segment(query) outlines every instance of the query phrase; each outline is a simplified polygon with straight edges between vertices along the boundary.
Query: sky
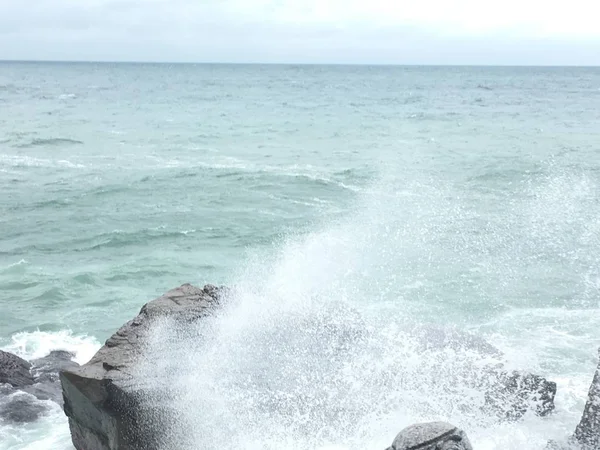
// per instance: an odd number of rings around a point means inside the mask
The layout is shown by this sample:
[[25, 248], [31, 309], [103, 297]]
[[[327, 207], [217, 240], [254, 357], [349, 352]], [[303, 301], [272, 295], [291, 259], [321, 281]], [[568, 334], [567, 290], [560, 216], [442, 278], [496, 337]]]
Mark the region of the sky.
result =
[[216, 62], [408, 64], [555, 65], [600, 65], [600, 0], [102, 0], [0, 0], [0, 59], [13, 60]]

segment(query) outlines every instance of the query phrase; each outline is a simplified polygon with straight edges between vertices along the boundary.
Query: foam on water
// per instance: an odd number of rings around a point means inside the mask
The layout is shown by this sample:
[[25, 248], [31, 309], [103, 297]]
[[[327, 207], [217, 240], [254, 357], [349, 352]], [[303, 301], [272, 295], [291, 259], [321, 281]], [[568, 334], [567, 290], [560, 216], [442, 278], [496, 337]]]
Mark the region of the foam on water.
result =
[[[0, 450], [69, 450], [73, 448], [71, 443], [67, 420], [60, 406], [48, 400], [49, 411], [36, 422], [24, 425], [16, 425], [0, 422]], [[29, 360], [46, 356], [53, 350], [66, 350], [75, 353], [74, 360], [80, 364], [87, 362], [100, 347], [100, 343], [94, 338], [87, 336], [77, 336], [67, 330], [55, 332], [47, 332], [39, 331], [18, 333], [14, 335], [7, 341], [0, 341], [0, 349], [11, 352], [25, 359]]]
[[16, 333], [11, 338], [9, 342], [0, 342], [3, 350], [13, 353], [27, 360], [39, 358], [46, 356], [53, 350], [65, 350], [75, 354], [73, 360], [80, 364], [87, 363], [100, 347], [100, 343], [94, 338], [89, 336], [75, 336], [70, 330], [62, 330], [57, 332], [50, 332], [40, 331]]

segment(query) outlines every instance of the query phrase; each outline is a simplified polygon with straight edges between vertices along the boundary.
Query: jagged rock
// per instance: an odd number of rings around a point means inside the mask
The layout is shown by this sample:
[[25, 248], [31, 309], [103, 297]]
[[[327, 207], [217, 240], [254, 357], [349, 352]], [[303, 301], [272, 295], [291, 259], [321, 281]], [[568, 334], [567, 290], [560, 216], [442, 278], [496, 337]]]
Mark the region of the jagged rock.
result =
[[593, 380], [588, 393], [588, 398], [581, 420], [576, 429], [574, 434], [574, 438], [583, 450], [598, 450], [600, 447], [600, 361], [599, 361]]
[[34, 384], [34, 377], [30, 371], [31, 367], [31, 364], [25, 360], [11, 353], [0, 350], [0, 384], [5, 383], [9, 384], [14, 387], [18, 388], [29, 385]]
[[465, 432], [446, 422], [431, 422], [412, 425], [401, 431], [396, 437], [392, 445], [388, 450], [473, 450]]
[[138, 387], [133, 380], [132, 371], [136, 360], [144, 346], [146, 333], [155, 320], [165, 317], [182, 322], [192, 322], [209, 315], [219, 303], [227, 291], [208, 284], [202, 289], [187, 284], [168, 292], [159, 298], [143, 306], [138, 316], [119, 329], [105, 344], [87, 364], [60, 373], [65, 402], [64, 409], [69, 421], [73, 444], [77, 450], [145, 450], [157, 448], [163, 431], [158, 427], [142, 427], [138, 426], [141, 421], [139, 403], [136, 393]]

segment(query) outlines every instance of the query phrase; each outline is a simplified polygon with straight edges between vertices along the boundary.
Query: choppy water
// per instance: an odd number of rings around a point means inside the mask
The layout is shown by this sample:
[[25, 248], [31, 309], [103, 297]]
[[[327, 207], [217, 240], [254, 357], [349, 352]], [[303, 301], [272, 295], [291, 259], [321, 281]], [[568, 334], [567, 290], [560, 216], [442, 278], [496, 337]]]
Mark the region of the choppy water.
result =
[[[419, 420], [447, 419], [465, 428], [477, 450], [541, 450], [549, 438], [562, 438], [571, 433], [582, 411], [600, 339], [600, 70], [581, 68], [421, 68], [0, 63], [0, 347], [32, 358], [59, 347], [74, 350], [82, 362], [145, 302], [184, 282], [237, 285], [237, 303], [208, 325], [213, 339], [188, 355], [190, 363], [179, 384], [197, 381], [187, 403], [181, 405], [180, 424], [194, 424], [198, 432], [184, 437], [175, 426], [164, 449], [211, 448], [225, 436], [241, 448], [320, 448], [335, 444], [346, 449], [384, 449], [403, 426]], [[473, 361], [469, 352], [421, 352], [411, 339], [411, 328], [435, 324], [477, 332], [504, 352], [507, 366], [532, 371], [558, 382], [557, 412], [549, 418], [526, 417], [518, 423], [504, 423], [472, 412], [480, 394], [432, 379], [433, 372], [449, 379]], [[58, 409], [39, 422], [22, 427], [0, 423], [0, 449], [69, 449], [67, 421]], [[360, 311], [361, 319], [334, 311], [340, 326], [362, 326], [371, 337], [348, 353], [332, 353], [333, 337], [315, 335], [309, 324], [332, 320], [332, 306]], [[274, 392], [291, 400], [273, 413], [259, 407]], [[169, 342], [169, 331], [157, 330], [157, 342]]]

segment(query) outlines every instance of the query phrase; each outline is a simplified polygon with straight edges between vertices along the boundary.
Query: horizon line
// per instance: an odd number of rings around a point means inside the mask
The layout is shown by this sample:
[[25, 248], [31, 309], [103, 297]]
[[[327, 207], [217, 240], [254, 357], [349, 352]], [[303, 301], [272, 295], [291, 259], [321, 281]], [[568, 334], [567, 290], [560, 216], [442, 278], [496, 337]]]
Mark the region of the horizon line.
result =
[[349, 62], [258, 62], [222, 61], [170, 61], [148, 60], [89, 60], [31, 59], [6, 59], [0, 58], [0, 63], [45, 63], [68, 64], [123, 64], [156, 65], [251, 65], [259, 66], [261, 65], [278, 66], [353, 66], [376, 67], [493, 67], [520, 68], [600, 68], [600, 64], [489, 64], [457, 63], [453, 64], [423, 63]]

